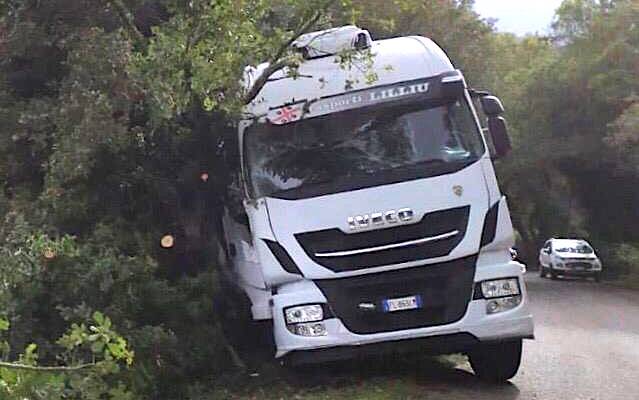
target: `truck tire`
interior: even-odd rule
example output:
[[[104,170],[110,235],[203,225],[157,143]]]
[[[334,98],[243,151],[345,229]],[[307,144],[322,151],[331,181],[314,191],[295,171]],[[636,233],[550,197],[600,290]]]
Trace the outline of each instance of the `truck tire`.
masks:
[[[515,376],[520,366],[522,351],[522,339],[486,344],[481,344],[468,355],[471,366],[476,376],[485,381],[496,383],[504,382]]]
[[[221,289],[215,306],[221,323],[222,333],[233,349],[248,368],[253,369],[267,361],[271,360],[275,351],[272,320],[254,321],[250,309],[251,303],[247,296],[224,279],[220,281]]]

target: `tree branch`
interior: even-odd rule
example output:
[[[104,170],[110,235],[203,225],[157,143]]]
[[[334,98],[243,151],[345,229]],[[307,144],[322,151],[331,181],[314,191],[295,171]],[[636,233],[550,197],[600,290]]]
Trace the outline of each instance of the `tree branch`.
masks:
[[[145,39],[141,32],[137,28],[134,22],[132,15],[126,7],[121,0],[112,0],[108,2],[113,6],[115,10],[128,32],[136,39],[140,41],[144,41]]]
[[[295,57],[288,57],[269,64],[251,86],[250,90],[247,92],[243,98],[243,103],[247,104],[254,100],[263,87],[266,83],[272,74],[286,67],[292,67],[297,65]]]
[[[71,372],[89,368],[93,367],[96,365],[95,363],[81,364],[73,366],[38,366],[23,364],[0,361],[0,368],[4,368],[18,370],[23,370],[45,372]]]
[[[290,38],[281,45],[275,53],[268,61],[269,65],[255,81],[251,86],[250,90],[246,93],[242,100],[245,105],[254,100],[257,95],[268,80],[271,75],[279,70],[289,66],[295,66],[294,60],[290,57],[282,58],[295,40],[305,33],[307,33],[317,22],[330,6],[334,4],[337,0],[327,0],[319,9],[315,10],[310,17],[302,21],[294,31]]]

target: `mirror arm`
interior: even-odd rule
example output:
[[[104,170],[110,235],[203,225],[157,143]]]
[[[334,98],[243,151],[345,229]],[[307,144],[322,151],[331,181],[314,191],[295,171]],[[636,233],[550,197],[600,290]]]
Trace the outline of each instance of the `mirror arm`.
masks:
[[[472,99],[473,98],[478,98],[492,95],[492,93],[488,91],[473,89],[475,88],[469,88],[468,91]]]

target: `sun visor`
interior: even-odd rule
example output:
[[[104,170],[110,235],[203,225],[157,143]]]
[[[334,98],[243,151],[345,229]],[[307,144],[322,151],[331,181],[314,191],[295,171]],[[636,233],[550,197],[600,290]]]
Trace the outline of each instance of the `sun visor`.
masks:
[[[435,105],[453,101],[462,96],[465,85],[464,78],[459,70],[446,72],[437,76],[392,84],[379,86],[311,100],[305,100],[283,106],[270,109],[266,118],[271,124],[282,125],[297,121],[303,118],[310,118],[328,114],[394,102],[409,102],[420,101],[431,102]]]

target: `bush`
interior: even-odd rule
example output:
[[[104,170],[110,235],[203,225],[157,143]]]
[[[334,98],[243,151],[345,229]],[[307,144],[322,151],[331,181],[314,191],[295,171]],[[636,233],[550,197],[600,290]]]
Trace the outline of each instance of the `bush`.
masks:
[[[55,341],[72,325],[75,331],[87,330],[82,323],[103,313],[110,316],[107,324],[121,327],[125,339],[136,352],[133,368],[120,371],[109,378],[115,388],[127,387],[140,398],[161,396],[170,398],[186,391],[185,387],[201,379],[208,379],[228,365],[228,358],[222,346],[223,341],[212,305],[216,287],[214,274],[209,270],[190,277],[184,276],[173,281],[164,278],[153,258],[148,255],[125,255],[120,249],[113,247],[112,233],[103,227],[81,242],[68,234],[56,238],[41,231],[33,231],[18,215],[8,222],[14,225],[12,230],[5,224],[5,243],[1,245],[0,276],[5,285],[0,292],[0,305],[12,327],[7,340],[12,349],[26,348],[31,343],[37,344],[39,360],[44,364],[55,365],[60,362],[59,354],[69,349],[69,341]]]
[[[635,244],[629,243],[620,243],[622,244],[613,245],[609,251],[607,259],[604,259],[605,264],[603,269],[611,271],[613,276],[621,280],[627,281],[631,284],[635,284],[639,287],[639,243]]]
[[[126,340],[115,331],[109,318],[99,312],[95,312],[89,325],[74,323],[56,343],[65,350],[57,357],[65,366],[38,366],[37,344],[30,343],[19,357],[17,362],[6,362],[10,347],[7,341],[0,342],[4,353],[3,360],[0,364],[0,393],[4,398],[17,399],[40,399],[71,398],[80,400],[87,399],[101,399],[105,398],[126,400],[133,399],[132,395],[122,383],[112,378],[120,372],[121,365],[131,366],[134,354],[128,347]],[[10,324],[6,319],[0,319],[0,332],[8,331]]]

